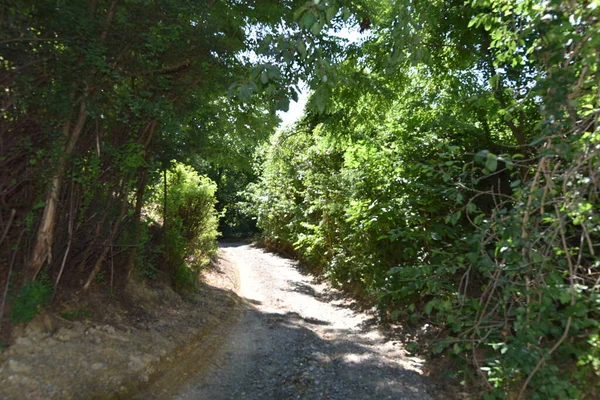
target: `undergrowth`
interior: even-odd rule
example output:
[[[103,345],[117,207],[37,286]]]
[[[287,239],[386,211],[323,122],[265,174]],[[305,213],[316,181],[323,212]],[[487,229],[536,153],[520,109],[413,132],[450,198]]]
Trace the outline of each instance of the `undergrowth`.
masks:
[[[463,20],[480,40],[468,69],[458,59],[455,66],[440,65],[433,59],[407,64],[407,72],[394,78],[350,60],[338,67],[338,75],[359,76],[368,84],[359,87],[341,84],[331,91],[329,108],[321,115],[309,112],[296,126],[277,133],[256,155],[260,181],[249,189],[258,222],[268,241],[295,248],[302,258],[337,285],[358,286],[378,300],[378,306],[390,319],[417,326],[427,323],[443,334],[431,350],[435,355],[454,357],[467,378],[465,384],[480,388],[485,399],[598,398],[600,383],[600,169],[600,78],[598,71],[600,37],[596,6],[587,2],[472,1],[467,9],[472,15]],[[429,7],[421,11],[434,19],[422,22],[423,37],[437,33],[435,16]]]
[[[53,287],[47,275],[43,274],[35,281],[24,284],[20,291],[14,297],[10,303],[11,307],[10,318],[13,323],[19,323],[28,321],[32,319],[41,312],[42,308],[48,305],[51,299]]]

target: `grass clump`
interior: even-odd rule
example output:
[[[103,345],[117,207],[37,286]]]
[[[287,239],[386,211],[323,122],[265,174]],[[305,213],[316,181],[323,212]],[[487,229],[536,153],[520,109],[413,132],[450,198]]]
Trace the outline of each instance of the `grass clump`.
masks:
[[[35,282],[27,282],[21,289],[16,296],[11,302],[11,309],[10,318],[13,323],[19,323],[28,321],[32,319],[40,313],[41,309],[49,304],[52,296],[52,286],[50,280],[46,275],[42,275]]]

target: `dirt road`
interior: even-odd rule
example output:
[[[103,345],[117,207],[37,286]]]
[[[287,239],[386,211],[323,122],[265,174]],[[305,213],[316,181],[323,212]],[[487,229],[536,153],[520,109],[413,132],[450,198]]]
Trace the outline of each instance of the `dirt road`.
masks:
[[[348,303],[335,291],[322,284],[315,283],[313,278],[300,272],[295,263],[247,244],[237,243],[222,246],[223,257],[233,264],[238,274],[238,294],[244,299],[240,318],[224,332],[216,332],[213,340],[222,343],[217,351],[210,347],[206,354],[194,354],[198,362],[209,365],[198,369],[198,374],[184,387],[167,391],[162,394],[152,393],[154,398],[201,399],[425,399],[437,398],[430,383],[420,373],[421,361],[408,356],[399,344],[388,341],[375,329],[368,326],[366,315],[352,311]]]

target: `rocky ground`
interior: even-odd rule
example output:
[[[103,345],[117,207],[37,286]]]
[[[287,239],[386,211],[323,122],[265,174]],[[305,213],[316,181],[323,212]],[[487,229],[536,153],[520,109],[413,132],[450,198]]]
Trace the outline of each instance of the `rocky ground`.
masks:
[[[373,322],[374,316],[354,310],[352,302],[336,290],[304,273],[297,263],[245,244],[232,244],[223,248],[224,255],[236,265],[240,275],[239,295],[243,298],[243,314],[240,320],[224,338],[224,344],[214,361],[197,377],[166,396],[153,392],[144,393],[144,398],[211,399],[319,399],[324,400],[369,399],[448,399],[459,397],[451,387],[443,386],[439,378],[426,376],[424,361],[407,353],[401,343],[383,334]]]
[[[460,397],[452,386],[442,385],[443,380],[427,375],[424,361],[407,353],[401,343],[382,333],[373,322],[373,316],[353,310],[352,303],[339,292],[305,274],[296,263],[244,243],[223,244],[219,262],[205,274],[199,293],[185,300],[169,289],[152,290],[141,284],[135,286],[131,294],[136,306],[126,311],[107,305],[106,318],[68,321],[56,315],[44,314],[14,334],[14,343],[0,355],[0,399],[87,399],[91,398],[190,399],[443,399]]]
[[[0,353],[0,399],[111,399],[130,398],[170,370],[182,366],[181,360],[205,343],[212,333],[226,328],[236,322],[239,299],[234,293],[237,287],[237,272],[226,259],[220,258],[215,266],[204,274],[199,292],[183,298],[164,285],[153,288],[139,282],[132,286],[130,296],[132,305],[127,307],[102,297],[95,301],[107,303],[100,318],[97,312],[89,318],[79,317],[72,321],[62,318],[59,313],[44,313],[26,325],[17,327],[13,332],[13,344]],[[207,362],[215,349],[203,348],[203,354]],[[175,384],[183,381],[186,375],[182,374],[171,381]]]

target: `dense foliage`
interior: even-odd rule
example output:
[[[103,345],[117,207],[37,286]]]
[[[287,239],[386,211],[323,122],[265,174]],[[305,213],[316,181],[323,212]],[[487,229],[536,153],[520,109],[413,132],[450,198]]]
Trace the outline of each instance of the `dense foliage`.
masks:
[[[203,178],[158,185],[163,171],[169,169],[171,160],[182,162],[207,175],[216,176],[215,171],[226,168],[248,174],[252,171],[244,157],[252,152],[257,140],[272,131],[277,121],[273,111],[290,92],[280,68],[272,66],[270,79],[258,79],[263,91],[252,80],[260,61],[248,59],[247,51],[256,45],[253,30],[293,21],[294,0],[277,7],[254,6],[234,1],[191,2],[184,0],[94,0],[69,2],[17,0],[2,3],[0,7],[0,224],[0,321],[9,314],[11,300],[26,297],[38,276],[47,276],[54,296],[64,289],[85,290],[102,281],[121,292],[135,273],[136,261],[148,259],[144,243],[173,253],[171,269],[190,256],[192,246],[210,252],[215,248],[216,231],[212,200],[205,205],[198,203],[211,198],[214,187]],[[166,204],[176,213],[163,218],[173,229],[160,228],[169,234],[153,234],[143,217],[143,210],[164,194],[179,204]],[[202,213],[188,218],[193,209]],[[142,264],[145,273],[153,270]]]
[[[194,288],[199,269],[206,266],[217,252],[217,244],[215,239],[218,235],[218,214],[215,208],[216,200],[215,193],[217,188],[215,183],[205,176],[200,176],[193,168],[180,163],[175,163],[170,169],[163,171],[161,179],[150,192],[152,194],[142,211],[143,234],[140,241],[134,244],[140,245],[141,250],[136,261],[141,274],[151,278],[161,277],[174,284],[175,288],[179,290]]]
[[[373,298],[387,317],[415,323],[427,321],[446,335],[434,349],[463,358],[466,372],[475,371],[490,397],[577,398],[597,396],[600,370],[599,202],[600,28],[598,0],[282,0],[278,1],[96,0],[81,2],[14,0],[0,5],[0,282],[1,286],[0,323],[9,313],[15,322],[30,317],[64,288],[87,290],[98,281],[123,290],[132,276],[165,276],[180,290],[194,285],[193,264],[202,265],[214,251],[219,217],[221,230],[232,236],[255,229],[248,213],[252,207],[267,242],[297,251],[305,261],[334,281]],[[292,128],[275,133],[251,161],[257,144],[275,130],[275,109],[286,109],[297,96],[299,79],[311,86],[311,98],[303,119]],[[251,207],[241,205],[242,189],[250,182]],[[348,31],[360,36],[359,40],[347,41]]]
[[[600,369],[600,287],[598,283],[600,230],[599,185],[600,46],[600,25],[597,2],[477,0],[441,2],[397,1],[372,13],[373,29],[358,50],[335,69],[338,84],[327,89],[327,101],[321,114],[310,110],[294,128],[276,134],[260,154],[260,182],[251,188],[259,224],[268,242],[284,248],[293,247],[305,261],[340,284],[370,295],[391,319],[428,322],[445,332],[446,338],[436,344],[434,352],[449,352],[466,361],[487,385],[488,397],[577,398],[598,396]],[[313,110],[318,110],[323,94],[318,90],[312,94]]]

